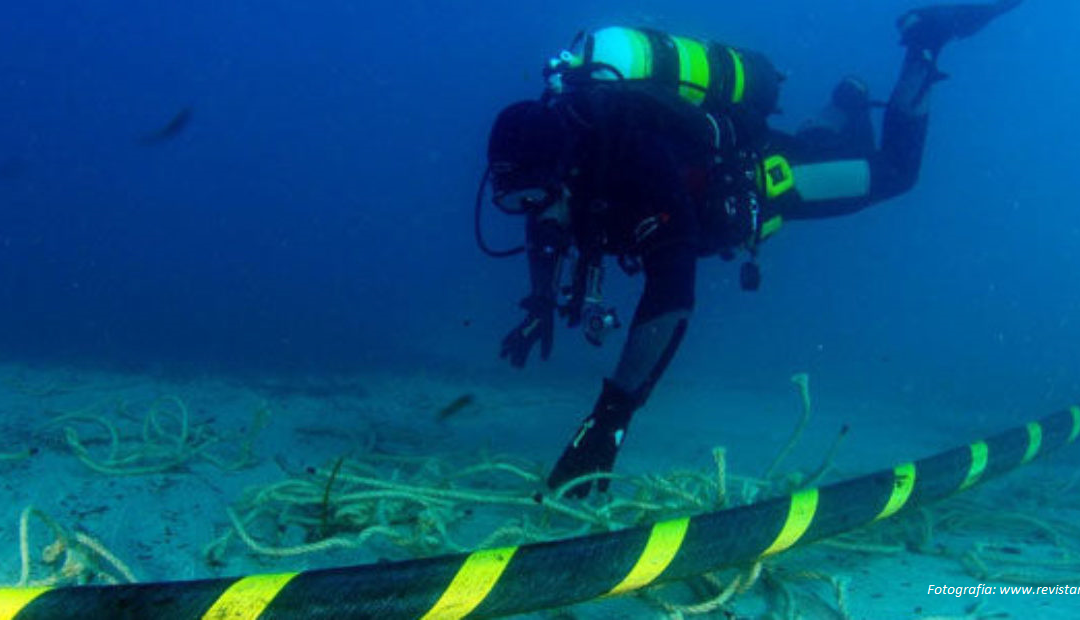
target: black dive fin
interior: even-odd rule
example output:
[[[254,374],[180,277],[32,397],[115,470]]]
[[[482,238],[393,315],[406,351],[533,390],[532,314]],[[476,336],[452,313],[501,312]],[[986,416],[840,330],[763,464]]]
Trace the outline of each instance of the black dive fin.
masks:
[[[1000,0],[987,4],[954,4],[929,6],[908,11],[897,20],[897,26],[901,33],[901,43],[910,48],[928,50],[936,57],[945,43],[953,39],[964,38],[974,35],[996,18],[1020,5],[1023,0]]]

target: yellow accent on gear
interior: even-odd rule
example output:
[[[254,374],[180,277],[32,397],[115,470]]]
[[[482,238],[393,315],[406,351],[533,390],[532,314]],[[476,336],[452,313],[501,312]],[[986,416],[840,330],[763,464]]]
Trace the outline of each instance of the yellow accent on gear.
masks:
[[[706,48],[701,42],[683,37],[673,36],[672,39],[678,52],[679,62],[679,79],[682,84],[689,84],[694,86],[680,85],[679,90],[680,96],[695,104],[699,105],[704,101],[710,81],[710,70]]]
[[[652,50],[650,42],[647,36],[640,31],[626,29],[626,35],[632,52],[631,59],[631,69],[628,75],[623,76],[630,79],[648,78],[652,76],[653,71],[652,64]]]
[[[734,49],[729,47],[727,50],[732,59],[734,74],[734,80],[732,88],[731,102],[737,104],[741,102],[745,93],[745,68],[740,54]]]
[[[781,155],[772,155],[765,158],[762,164],[762,172],[764,180],[764,187],[767,198],[772,199],[778,197],[791,189],[795,183],[794,175],[790,163]]]
[[[483,601],[497,582],[518,548],[514,546],[477,551],[469,555],[447,588],[432,608],[420,618],[423,620],[456,620],[469,614]]]
[[[795,544],[803,535],[810,525],[816,512],[819,493],[817,488],[811,488],[793,494],[790,499],[789,511],[783,527],[774,542],[763,552],[762,556],[770,555],[783,551]]]
[[[214,603],[201,618],[205,620],[253,620],[259,617],[290,580],[299,574],[295,573],[269,574],[248,576],[240,579],[231,585]]]
[[[978,482],[985,470],[989,456],[989,450],[987,444],[981,440],[970,445],[971,459],[971,465],[967,475],[959,489],[965,489]]]
[[[687,517],[658,523],[653,526],[648,540],[638,560],[625,579],[609,591],[608,595],[614,595],[640,588],[650,583],[664,571],[673,559],[681,546],[687,530],[690,519]]]
[[[1036,422],[1027,423],[1028,438],[1029,436],[1028,447],[1022,459],[1021,464],[1026,464],[1036,457],[1041,447],[1042,437],[1042,429],[1040,424]]]
[[[18,613],[40,595],[52,589],[49,587],[27,587],[25,588],[0,588],[0,620],[10,620],[15,617]]]
[[[1080,407],[1076,406],[1071,406],[1070,411],[1073,417],[1073,428],[1069,436],[1068,441],[1070,443],[1074,441],[1080,433]]]
[[[891,494],[884,508],[874,519],[875,521],[886,518],[894,514],[904,506],[908,500],[914,487],[916,479],[916,468],[913,462],[909,462],[894,467],[894,482]]]
[[[778,215],[768,219],[762,224],[761,231],[761,235],[762,239],[766,238],[777,232],[781,227],[783,223],[783,217]]]

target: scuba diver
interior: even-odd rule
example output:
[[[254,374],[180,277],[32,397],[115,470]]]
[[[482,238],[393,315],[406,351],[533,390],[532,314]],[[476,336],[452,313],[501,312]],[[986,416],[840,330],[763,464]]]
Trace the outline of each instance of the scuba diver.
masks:
[[[633,414],[643,406],[683,339],[694,303],[696,259],[716,255],[731,261],[740,252],[747,257],[739,273],[742,288],[754,291],[761,282],[755,258],[762,242],[786,221],[830,217],[852,213],[910,190],[917,180],[927,131],[930,90],[946,76],[938,68],[938,57],[946,42],[975,34],[995,18],[1019,5],[1022,0],[1001,0],[994,3],[929,6],[907,12],[896,22],[907,54],[888,102],[873,103],[864,84],[854,77],[842,80],[819,119],[788,135],[769,128],[767,118],[775,112],[781,76],[766,57],[749,50],[643,29],[608,27],[580,35],[573,46],[550,61],[545,71],[547,86],[541,99],[515,103],[498,113],[488,140],[488,169],[477,198],[476,231],[481,250],[496,256],[527,254],[531,291],[520,303],[527,317],[503,339],[499,355],[520,369],[535,346],[546,360],[552,351],[556,312],[572,326],[581,325],[588,342],[599,345],[619,321],[615,311],[602,305],[603,257],[614,256],[627,274],[644,273],[644,287],[613,375],[604,379],[598,401],[568,443],[547,480],[548,487],[577,498],[587,496],[594,483],[604,492]],[[489,180],[492,202],[504,212],[525,216],[525,246],[497,252],[486,245],[480,232],[480,206]],[[873,107],[884,107],[880,145],[876,145],[870,114]]]

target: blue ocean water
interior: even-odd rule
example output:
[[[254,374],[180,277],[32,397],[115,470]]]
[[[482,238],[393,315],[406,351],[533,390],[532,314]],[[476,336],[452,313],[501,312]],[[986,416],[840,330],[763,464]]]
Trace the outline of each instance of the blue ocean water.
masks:
[[[443,2],[66,2],[46,0],[0,6],[0,351],[7,360],[244,372],[271,369],[312,373],[376,365],[445,366],[516,377],[496,359],[499,337],[519,319],[516,303],[527,289],[523,260],[487,260],[472,243],[472,208],[490,121],[503,104],[540,93],[540,66],[581,28],[610,23],[643,24],[762,50],[789,75],[776,124],[791,129],[823,103],[837,78],[861,74],[880,98],[886,97],[902,58],[892,23],[909,1],[763,0],[751,3],[703,2]],[[1072,29],[1080,20],[1080,5],[1062,0],[1031,1],[975,38],[947,47],[941,66],[953,76],[934,91],[932,125],[921,182],[912,193],[849,218],[792,225],[763,249],[764,287],[756,295],[738,292],[735,265],[710,260],[700,268],[698,302],[690,333],[669,374],[740,386],[774,385],[796,370],[810,371],[825,389],[933,407],[940,404],[1027,417],[1067,403],[1080,392],[1079,222],[1073,202],[1078,87],[1072,76],[1080,54]],[[551,361],[535,374],[606,373],[613,364],[619,341],[597,351],[562,329]],[[139,141],[188,106],[192,121],[173,139],[149,147]],[[485,221],[492,244],[511,244],[521,239],[520,222],[492,216]],[[609,290],[629,317],[639,283],[611,270]]]
[[[463,438],[486,440],[490,419],[527,411],[516,437],[535,442],[528,456],[551,460],[592,396],[581,389],[557,401],[550,394],[569,377],[596,388],[614,365],[625,329],[599,350],[572,331],[560,328],[552,360],[513,371],[497,358],[499,340],[517,321],[527,281],[522,257],[498,261],[482,256],[472,238],[473,205],[491,119],[506,103],[539,94],[541,65],[580,29],[612,23],[650,26],[761,50],[788,75],[775,125],[792,130],[824,103],[837,79],[853,73],[866,79],[877,99],[887,97],[902,57],[893,24],[910,0],[757,0],[753,2],[563,1],[542,3],[282,1],[184,2],[39,0],[0,3],[0,363],[62,369],[41,391],[27,390],[0,418],[14,446],[57,447],[23,428],[97,401],[147,402],[176,383],[113,389],[113,378],[65,395],[66,368],[225,376],[279,373],[308,377],[384,368],[432,369],[441,382],[424,394],[381,394],[398,425],[372,418],[382,434],[429,448],[433,413],[458,395],[453,374],[468,374],[468,385],[534,381],[537,397],[523,404],[520,390],[494,394],[495,405],[438,428],[441,450]],[[619,466],[638,474],[664,447],[695,463],[718,443],[731,446],[732,472],[757,471],[743,464],[770,455],[760,427],[787,426],[789,418],[761,423],[756,396],[767,392],[770,408],[790,395],[789,375],[808,371],[829,427],[808,432],[813,451],[833,439],[833,421],[851,422],[872,445],[844,446],[861,471],[894,463],[865,461],[893,448],[881,430],[937,422],[943,412],[969,412],[968,420],[946,420],[926,442],[896,440],[896,452],[940,442],[942,428],[971,427],[958,443],[1018,424],[1076,401],[1080,392],[1079,218],[1072,203],[1077,126],[1080,4],[1066,0],[1031,0],[977,37],[948,46],[940,64],[952,77],[934,89],[931,128],[921,180],[913,192],[850,217],[788,225],[762,249],[763,288],[753,294],[739,291],[736,262],[702,261],[691,331],[648,408],[639,414],[633,448]],[[151,531],[168,505],[146,478],[120,479],[145,493],[149,518],[125,516],[124,503],[79,490],[105,488],[96,480],[39,458],[22,460],[5,469],[14,482],[9,507],[35,503],[110,542],[157,544],[154,555],[198,564],[198,572],[171,571],[128,552],[155,578],[206,576],[204,561]],[[301,405],[282,395],[270,405],[284,420],[262,448],[264,483],[278,479],[277,459],[316,468],[331,449],[280,430],[288,422],[341,445],[365,430],[361,397]],[[193,389],[186,396],[197,419],[247,424],[252,404]],[[713,406],[683,401],[676,385],[715,385],[716,409],[740,414],[706,424],[665,422]],[[175,514],[196,547],[210,537],[224,510],[191,508],[186,490]],[[490,244],[507,247],[521,241],[521,222],[488,210],[484,223]],[[608,293],[626,319],[642,283],[610,266]],[[858,411],[923,412],[908,421],[857,420],[829,405],[860,402]],[[79,520],[64,502],[72,496],[113,507]],[[163,141],[146,141],[184,109],[191,121]],[[192,484],[215,507],[240,495]],[[678,431],[722,426],[730,435]],[[14,544],[14,513],[0,529]],[[18,371],[3,386],[19,389]]]

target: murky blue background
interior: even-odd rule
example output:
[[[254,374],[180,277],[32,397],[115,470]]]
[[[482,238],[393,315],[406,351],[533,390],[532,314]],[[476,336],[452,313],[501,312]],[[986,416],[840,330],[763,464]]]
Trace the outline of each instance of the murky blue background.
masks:
[[[63,2],[45,0],[0,5],[0,357],[13,361],[238,372],[272,369],[314,373],[392,364],[454,368],[512,378],[496,357],[499,338],[520,319],[515,303],[527,290],[523,258],[493,262],[474,248],[471,213],[490,120],[504,104],[540,93],[540,66],[583,26],[643,24],[762,50],[788,75],[775,125],[792,129],[821,105],[840,76],[861,74],[879,98],[887,97],[902,55],[892,23],[909,1],[759,0],[752,2],[550,2],[513,7],[508,1],[444,2]],[[973,39],[947,47],[940,66],[954,76],[934,91],[932,123],[922,179],[914,192],[853,217],[789,225],[763,249],[764,285],[756,295],[737,290],[737,265],[707,260],[700,268],[698,306],[687,341],[669,374],[740,387],[782,384],[792,371],[808,370],[825,389],[889,400],[1038,415],[1076,399],[1080,391],[1080,212],[1075,202],[1076,165],[1080,4],[1064,0],[1032,0]],[[588,347],[577,333],[561,330],[552,359],[534,377],[582,373],[599,378],[613,366],[622,335],[603,349]],[[138,142],[186,105],[193,108],[191,125],[175,139],[149,148]],[[512,244],[521,238],[520,222],[490,213],[485,222],[491,244]],[[610,269],[609,290],[629,318],[640,282]]]

